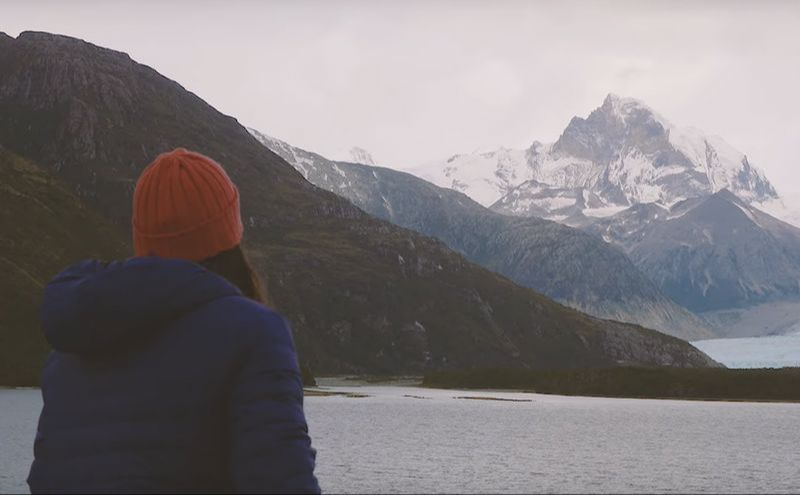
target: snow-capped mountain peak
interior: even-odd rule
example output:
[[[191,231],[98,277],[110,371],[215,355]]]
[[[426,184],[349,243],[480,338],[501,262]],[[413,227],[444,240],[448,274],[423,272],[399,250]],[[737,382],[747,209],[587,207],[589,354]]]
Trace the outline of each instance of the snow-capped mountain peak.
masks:
[[[634,98],[620,96],[610,92],[606,97],[602,106],[598,109],[610,112],[625,125],[629,119],[634,118],[636,114],[642,113],[647,114],[655,121],[661,124],[663,127],[668,128],[672,126],[669,121],[660,115],[642,101]]]
[[[464,192],[480,203],[505,213],[524,216],[535,215],[563,221],[571,216],[612,214],[633,204],[654,202],[668,207],[687,198],[709,195],[726,188],[749,202],[761,202],[777,198],[777,193],[761,171],[755,168],[743,154],[718,137],[688,127],[678,127],[640,100],[609,94],[601,105],[584,118],[574,116],[555,143],[546,144],[536,141],[526,150],[500,148],[490,152],[462,154],[411,170],[429,181]]]

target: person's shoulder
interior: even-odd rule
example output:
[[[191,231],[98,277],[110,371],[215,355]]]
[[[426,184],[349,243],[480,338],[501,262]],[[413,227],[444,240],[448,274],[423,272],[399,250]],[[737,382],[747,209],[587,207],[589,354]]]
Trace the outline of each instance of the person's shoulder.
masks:
[[[280,313],[244,296],[232,296],[216,300],[209,308],[212,312],[213,317],[224,331],[248,357],[249,362],[257,362],[272,369],[279,369],[299,373],[294,342],[290,326],[287,321]]]

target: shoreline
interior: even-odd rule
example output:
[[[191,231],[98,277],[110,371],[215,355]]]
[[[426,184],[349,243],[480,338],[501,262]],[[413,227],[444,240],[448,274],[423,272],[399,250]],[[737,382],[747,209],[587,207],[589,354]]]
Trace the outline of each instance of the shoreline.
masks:
[[[634,400],[678,401],[701,402],[736,403],[771,404],[800,404],[800,399],[749,399],[727,398],[681,397],[667,396],[628,396],[573,394],[542,392],[525,389],[475,388],[465,387],[452,387],[428,386],[417,384],[408,387],[429,390],[460,392],[470,392],[492,394],[521,394],[533,396],[546,396],[576,398],[605,399]],[[331,397],[362,398],[371,397],[368,393],[358,393],[350,391],[336,390],[338,388],[348,388],[355,389],[372,386],[395,387],[405,387],[392,382],[377,382],[364,385],[321,386],[304,388],[304,397]],[[533,400],[512,399],[493,397],[467,397],[463,396],[452,396],[453,399],[491,400],[509,402],[532,402]],[[410,396],[403,396],[414,399],[429,399],[429,397]]]
[[[304,389],[310,396],[346,396],[353,394],[352,390],[371,386],[408,387],[431,390],[473,392],[489,394],[518,394],[569,397],[581,397],[597,399],[654,400],[669,401],[716,402],[765,404],[766,403],[785,404],[800,404],[800,397],[779,398],[691,396],[683,395],[666,395],[594,393],[571,393],[565,390],[537,390],[530,386],[513,387],[505,386],[475,386],[465,383],[449,385],[441,383],[425,384],[426,376],[370,376],[348,375],[329,375],[317,377],[318,385]],[[765,372],[772,373],[785,371],[800,371],[800,368],[764,368],[749,370],[757,373]],[[617,368],[617,371],[622,370],[635,373],[655,371],[653,369]],[[587,373],[609,371],[585,369],[577,371]],[[748,370],[731,370],[733,374],[747,374]],[[575,372],[577,370],[561,370],[561,373]],[[439,372],[446,373],[467,374],[468,372]],[[336,391],[341,388],[351,389],[347,391]],[[514,372],[523,372],[526,370],[510,370]],[[800,388],[800,374],[797,383]],[[541,371],[537,373],[551,373]]]
[[[342,396],[352,398],[361,398],[369,396],[356,390],[373,386],[404,387],[424,389],[503,394],[521,394],[614,399],[631,399],[677,401],[746,403],[777,403],[800,404],[800,368],[721,369],[717,368],[649,368],[621,367],[612,368],[562,370],[487,369],[431,372],[425,375],[325,375],[316,377],[316,385],[304,386],[304,394],[308,397]],[[36,386],[18,386],[0,385],[0,390],[41,390]]]
[[[729,369],[725,368],[669,368],[619,367],[588,369],[559,370],[483,369],[463,371],[445,371],[428,373],[423,381],[422,387],[474,390],[499,389],[529,392],[550,395],[635,399],[672,400],[686,400],[710,402],[800,403],[800,368]]]
[[[678,401],[735,403],[774,404],[800,404],[800,399],[760,399],[685,397],[663,396],[631,396],[609,395],[572,394],[549,392],[539,392],[528,389],[486,388],[459,387],[428,386],[421,383],[411,384],[399,384],[395,381],[370,381],[363,384],[318,385],[304,388],[304,397],[327,397],[366,398],[371,396],[369,394],[350,391],[334,390],[338,388],[350,388],[354,389],[373,386],[418,388],[425,390],[472,392],[483,393],[539,395],[559,397],[602,399]],[[453,399],[468,399],[513,402],[531,402],[532,400],[524,400],[490,397],[476,397],[454,396]],[[39,387],[24,387],[0,386],[0,391],[40,391]],[[407,396],[411,398],[428,399],[425,397]]]

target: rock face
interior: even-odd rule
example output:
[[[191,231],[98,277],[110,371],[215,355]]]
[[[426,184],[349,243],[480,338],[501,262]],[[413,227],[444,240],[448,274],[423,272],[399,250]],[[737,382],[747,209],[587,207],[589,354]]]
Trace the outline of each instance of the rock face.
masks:
[[[260,272],[265,276],[275,305],[291,319],[301,359],[316,372],[414,373],[429,369],[505,366],[550,368],[639,364],[643,365],[708,366],[716,363],[684,341],[639,327],[595,319],[563,306],[473,264],[437,241],[371,217],[342,198],[313,186],[281,158],[264,147],[231,117],[225,116],[176,83],[122,54],[71,38],[43,33],[24,33],[15,39],[0,35],[0,144],[12,153],[38,165],[64,183],[73,196],[113,225],[128,240],[131,194],[139,173],[157,154],[179,146],[194,149],[220,161],[240,188],[246,232],[245,244]],[[15,198],[4,190],[0,199],[4,204]],[[25,327],[14,330],[35,336],[35,329]],[[88,245],[79,254],[93,255]],[[58,210],[47,213],[58,218]]]
[[[585,226],[586,229],[623,248],[634,262],[668,294],[676,300],[694,311],[707,311],[746,307],[772,301],[800,299],[800,230],[753,207],[726,189],[711,196],[686,200],[668,208],[652,204],[639,204],[611,217],[597,220]]]
[[[485,208],[458,192],[438,187],[412,175],[384,168],[331,161],[317,154],[300,149],[251,129],[251,133],[294,166],[312,183],[347,198],[368,213],[421,233],[437,237],[472,261],[508,277],[519,284],[532,288],[561,302],[596,316],[641,324],[687,340],[712,336],[708,325],[670,300],[619,251],[598,238],[553,222],[536,218],[518,218],[501,215]]]
[[[748,202],[761,202],[777,199],[777,193],[761,171],[752,166],[745,155],[734,149],[719,137],[707,135],[695,129],[676,127],[640,101],[609,94],[602,105],[585,118],[574,117],[554,144],[533,143],[527,150],[502,149],[482,154],[457,155],[441,163],[435,163],[419,169],[420,174],[438,185],[461,191],[483,204],[503,213],[524,216],[538,216],[563,221],[583,212],[596,216],[636,204],[655,202],[668,206],[685,199],[712,194],[726,188]]]

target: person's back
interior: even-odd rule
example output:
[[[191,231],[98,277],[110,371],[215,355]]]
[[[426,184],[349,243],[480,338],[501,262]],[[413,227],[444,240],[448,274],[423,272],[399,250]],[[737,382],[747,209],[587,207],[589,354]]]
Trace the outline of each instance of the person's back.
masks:
[[[180,244],[159,233],[152,241],[145,232],[134,230],[138,254],[157,254],[114,263],[83,262],[66,269],[46,288],[42,314],[44,333],[54,349],[45,366],[42,384],[44,405],[34,446],[35,458],[28,481],[33,492],[318,492],[311,446],[302,406],[302,384],[291,333],[284,319],[258,302],[258,288],[247,280],[246,262],[239,247],[241,224],[230,226],[230,219],[239,220],[238,197],[234,187],[235,213],[224,209],[228,202],[219,201],[225,215],[208,214],[213,218],[229,217],[186,244],[189,250],[181,257]],[[192,171],[199,156],[179,150],[168,155],[168,180],[175,180],[181,166]],[[149,187],[137,187],[135,212],[147,211]],[[165,179],[154,180],[146,170],[139,184],[154,186]],[[209,250],[200,240],[217,233]],[[186,240],[185,229],[176,228],[182,241]],[[161,254],[177,245],[179,250]]]

